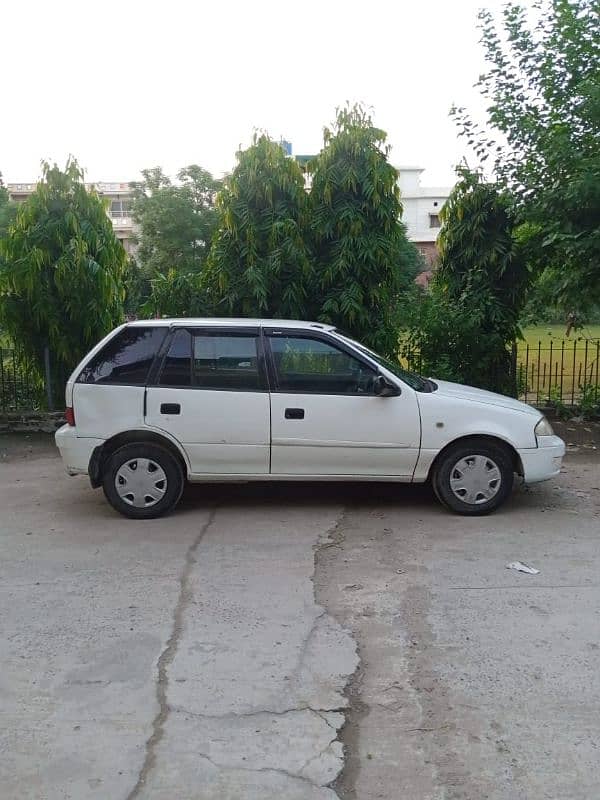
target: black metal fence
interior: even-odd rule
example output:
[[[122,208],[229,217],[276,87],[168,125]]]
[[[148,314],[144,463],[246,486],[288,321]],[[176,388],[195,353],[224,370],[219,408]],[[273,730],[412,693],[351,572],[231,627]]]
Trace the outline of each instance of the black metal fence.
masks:
[[[44,381],[36,374],[22,365],[15,350],[0,347],[0,413],[5,413],[46,409],[48,404]]]
[[[517,383],[521,397],[527,402],[536,404],[555,403],[576,406],[584,396],[589,401],[599,402],[600,398],[600,339],[575,339],[551,340],[547,343],[540,340],[535,344],[521,342],[516,347],[516,365]]]
[[[511,379],[515,380],[520,400],[542,406],[550,404],[576,407],[580,405],[596,406],[600,404],[600,339],[580,338],[573,339],[551,339],[534,343],[524,341],[514,344],[512,350],[512,370]],[[424,368],[420,354],[416,352],[404,357],[403,364],[411,370],[422,374]]]

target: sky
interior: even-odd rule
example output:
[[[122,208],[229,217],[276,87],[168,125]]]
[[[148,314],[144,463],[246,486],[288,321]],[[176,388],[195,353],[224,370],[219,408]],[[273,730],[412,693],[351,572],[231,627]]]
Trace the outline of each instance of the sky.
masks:
[[[424,166],[423,184],[441,186],[453,183],[453,169],[466,152],[448,112],[453,102],[482,113],[483,103],[473,86],[484,65],[475,18],[480,5],[497,12],[503,0],[305,0],[301,3],[265,0],[119,0],[25,0],[0,2],[0,32],[4,65],[0,123],[0,169],[6,182],[34,181],[39,175],[42,158],[62,163],[73,153],[91,181],[136,180],[142,168],[161,165],[169,175],[191,162],[199,164],[218,176],[234,167],[237,148],[248,144],[255,128],[291,141],[295,155],[319,152],[324,126],[333,122],[336,106],[359,100],[372,108],[375,123],[387,131],[393,164]]]

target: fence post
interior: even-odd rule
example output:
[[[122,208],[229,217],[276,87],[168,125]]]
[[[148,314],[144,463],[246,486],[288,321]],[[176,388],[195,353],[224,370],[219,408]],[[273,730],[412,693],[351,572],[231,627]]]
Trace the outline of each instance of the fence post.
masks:
[[[518,399],[519,395],[519,384],[517,370],[517,342],[513,340],[511,347],[511,374],[510,376],[514,397]]]
[[[4,359],[3,350],[0,346],[0,411],[5,412],[5,390],[4,367]]]
[[[44,348],[44,359],[45,381],[48,411],[54,411],[51,377],[50,356],[49,346],[47,344]]]

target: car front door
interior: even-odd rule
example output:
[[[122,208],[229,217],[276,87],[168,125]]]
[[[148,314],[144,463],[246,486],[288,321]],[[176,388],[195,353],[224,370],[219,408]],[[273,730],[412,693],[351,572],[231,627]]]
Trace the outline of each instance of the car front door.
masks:
[[[420,419],[415,391],[403,384],[399,396],[376,396],[372,386],[378,371],[343,343],[325,334],[273,328],[265,330],[271,375],[271,472],[278,475],[387,476],[410,480],[419,454],[420,438]]]
[[[269,396],[258,328],[226,328],[214,326],[203,328],[175,328],[166,344],[164,355],[153,385],[148,386],[146,401],[146,421],[148,425],[167,431],[182,444],[188,455],[192,474],[202,475],[219,474],[268,474],[270,451],[270,421]]]

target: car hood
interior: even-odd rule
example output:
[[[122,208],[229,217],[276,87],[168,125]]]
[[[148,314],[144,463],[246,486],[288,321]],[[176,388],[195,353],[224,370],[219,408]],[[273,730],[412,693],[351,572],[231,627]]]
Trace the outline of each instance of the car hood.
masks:
[[[433,394],[442,397],[450,397],[468,401],[503,407],[509,409],[534,416],[541,417],[541,413],[536,409],[522,402],[510,397],[477,388],[435,379],[433,379],[439,389]]]

